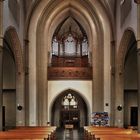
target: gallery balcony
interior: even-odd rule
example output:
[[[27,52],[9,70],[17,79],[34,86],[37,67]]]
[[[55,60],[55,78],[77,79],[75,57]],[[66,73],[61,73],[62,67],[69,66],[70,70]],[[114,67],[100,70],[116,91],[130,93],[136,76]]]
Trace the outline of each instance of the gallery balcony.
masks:
[[[92,67],[48,67],[48,80],[92,80]]]

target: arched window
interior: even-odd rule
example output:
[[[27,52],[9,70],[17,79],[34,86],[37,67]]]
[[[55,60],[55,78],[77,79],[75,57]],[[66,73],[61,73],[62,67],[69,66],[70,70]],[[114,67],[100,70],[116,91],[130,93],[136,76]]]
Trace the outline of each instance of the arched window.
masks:
[[[90,66],[91,58],[90,56],[89,58],[89,48],[88,37],[85,31],[81,25],[74,18],[70,17],[68,19],[63,21],[58,27],[55,31],[52,37],[51,52],[48,56],[49,56],[49,60],[50,66],[61,67],[86,67]]]
[[[62,105],[64,109],[77,108],[78,106],[78,102],[75,96],[70,93],[69,93],[63,97],[62,101]]]

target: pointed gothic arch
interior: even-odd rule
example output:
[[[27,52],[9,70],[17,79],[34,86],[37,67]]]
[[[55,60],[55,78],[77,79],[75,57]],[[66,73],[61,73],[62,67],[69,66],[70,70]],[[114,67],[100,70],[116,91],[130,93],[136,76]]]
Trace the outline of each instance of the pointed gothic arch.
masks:
[[[111,111],[111,108],[107,109],[104,105],[104,101],[103,97],[107,95],[111,96],[111,90],[110,79],[110,43],[112,39],[112,31],[109,20],[108,15],[104,12],[104,8],[102,6],[99,2],[91,1],[93,2],[78,0],[76,1],[72,0],[72,1],[68,0],[64,1],[60,0],[55,1],[41,1],[34,5],[34,11],[30,14],[26,30],[26,39],[29,40],[29,68],[30,66],[29,73],[29,99],[32,99],[35,107],[37,107],[37,111],[29,101],[29,110],[32,110],[32,113],[29,113],[29,124],[34,125],[38,124],[41,125],[45,125],[47,120],[47,116],[48,111],[47,106],[48,95],[47,86],[48,81],[47,76],[47,66],[49,62],[49,57],[52,37],[56,29],[60,23],[70,15],[79,21],[82,26],[86,32],[89,40],[90,56],[93,61],[92,65],[94,68],[93,75],[94,79],[93,84],[93,97],[92,95],[93,101],[93,111],[101,110],[99,111],[107,110]],[[101,101],[95,103],[94,101],[99,100]],[[97,59],[98,60],[102,63],[98,63]],[[39,112],[43,109],[44,111]]]
[[[23,109],[20,113],[17,109],[16,112],[16,123],[17,127],[19,125],[25,125],[25,104],[24,97],[25,99],[24,91],[24,67],[23,52],[19,38],[15,28],[11,26],[10,27],[9,26],[5,32],[4,37],[5,41],[6,39],[9,43],[9,46],[11,51],[12,51],[15,63],[16,77],[16,82],[15,80],[16,88],[16,104],[15,109],[18,105],[19,103],[22,107],[23,105]],[[22,113],[22,118],[21,116]],[[22,84],[23,86],[21,86]]]
[[[63,91],[53,100],[53,102],[51,104],[50,114],[51,116],[51,120],[50,120],[52,125],[55,125],[59,127],[64,127],[64,126],[63,122],[64,123],[63,119],[67,119],[64,117],[62,120],[63,112],[65,115],[65,110],[67,114],[68,113],[68,109],[64,109],[62,104],[62,99],[69,94],[71,94],[76,98],[77,102],[78,102],[77,107],[76,109],[71,108],[72,112],[70,113],[72,113],[70,118],[69,118],[71,122],[68,123],[73,123],[75,125],[78,125],[74,127],[81,127],[85,125],[88,125],[90,120],[88,120],[89,114],[89,110],[87,102],[85,102],[85,100],[82,96],[81,94],[76,91],[72,89],[68,89]],[[73,117],[78,119],[75,121],[75,119],[73,122]],[[74,112],[78,113],[75,115],[77,116],[73,116],[76,114]],[[74,123],[76,122],[76,124]]]
[[[135,40],[136,40],[135,33],[134,34],[133,29],[129,28],[125,30],[121,40],[120,45],[118,49],[117,56],[120,56],[118,57],[117,58],[116,78],[116,92],[115,90],[116,101],[115,108],[117,108],[117,106],[122,105],[124,108],[124,73],[125,63],[126,59],[132,39]],[[115,117],[116,117],[115,121],[115,125],[123,127],[124,123],[124,109],[123,107],[123,111],[118,112],[118,110],[116,110]]]

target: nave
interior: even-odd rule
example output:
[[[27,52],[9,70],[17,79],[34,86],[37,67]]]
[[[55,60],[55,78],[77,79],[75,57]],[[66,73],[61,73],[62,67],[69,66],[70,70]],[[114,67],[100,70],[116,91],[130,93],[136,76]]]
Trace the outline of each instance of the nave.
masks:
[[[84,132],[83,128],[79,129],[75,129],[71,130],[67,129],[60,129],[60,128],[56,130],[56,140],[84,140]]]
[[[102,126],[109,126],[121,128],[128,128],[133,127],[137,128],[138,133],[140,133],[140,47],[140,0],[60,0],[0,0],[0,132],[4,128],[22,127],[35,126],[46,126],[48,121],[53,126],[65,128],[65,124],[71,124],[76,128],[83,127],[89,125],[93,125],[93,114],[100,113],[108,114],[108,118],[102,121],[99,117],[95,118],[95,125]],[[42,129],[35,133],[36,130],[31,130],[30,134],[27,130],[12,130],[0,133],[0,139],[7,138],[29,139],[38,137],[43,140],[51,136],[49,128]],[[56,132],[55,139],[82,139],[83,134],[77,130],[68,131],[59,130],[54,132]],[[111,138],[101,136],[101,140],[110,140]],[[115,133],[112,139],[118,138]],[[91,131],[89,135],[97,135]],[[140,140],[140,135],[135,136]],[[134,137],[135,135],[130,135]]]
[[[77,129],[69,129],[57,128],[54,126],[29,126],[21,127],[23,126],[19,127],[18,127],[11,129],[3,131],[0,132],[0,140],[84,140],[84,130],[83,128]]]
[[[137,133],[137,131],[130,128],[129,129],[114,127],[106,127],[100,126],[102,127],[90,126],[85,126],[83,130],[83,128],[77,129],[69,128],[61,129],[63,128],[58,128],[54,126],[19,126],[21,127],[16,127],[16,128],[0,132],[0,140],[140,140],[140,134]]]

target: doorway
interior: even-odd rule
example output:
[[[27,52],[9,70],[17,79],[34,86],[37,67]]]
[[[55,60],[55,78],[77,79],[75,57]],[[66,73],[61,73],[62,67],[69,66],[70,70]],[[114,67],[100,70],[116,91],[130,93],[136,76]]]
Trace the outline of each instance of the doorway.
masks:
[[[79,128],[84,126],[87,125],[87,116],[88,112],[87,110],[87,106],[84,100],[76,91],[69,89],[60,94],[54,102],[52,109],[51,116],[51,124],[61,128],[63,128],[68,124],[73,125],[74,128]]]
[[[137,126],[138,124],[138,107],[131,107],[131,115],[130,113],[131,117],[130,115],[131,121],[130,119],[131,125],[132,126]]]

